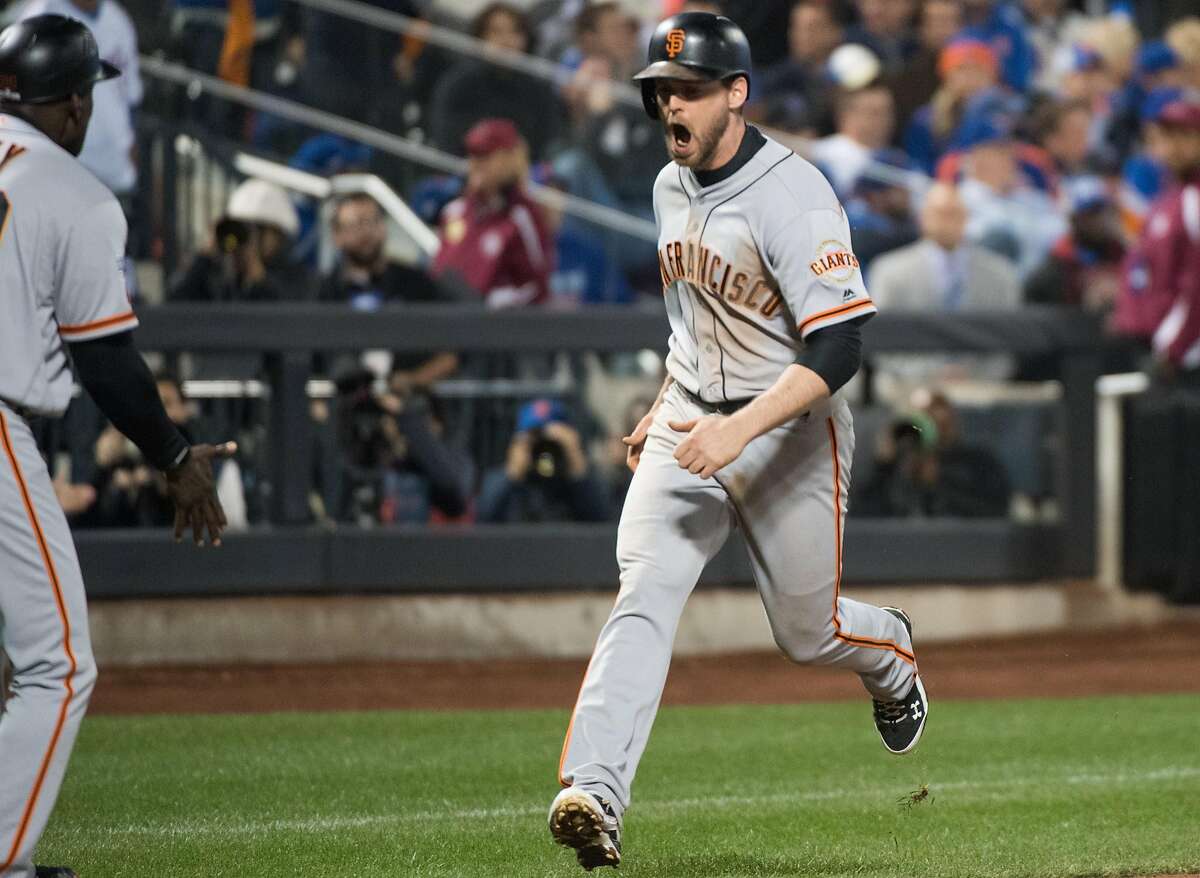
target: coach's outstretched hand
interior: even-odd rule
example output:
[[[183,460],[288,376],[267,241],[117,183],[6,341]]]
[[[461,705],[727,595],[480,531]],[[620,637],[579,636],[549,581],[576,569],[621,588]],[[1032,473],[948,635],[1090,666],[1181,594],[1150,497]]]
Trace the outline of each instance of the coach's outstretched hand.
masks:
[[[184,531],[190,526],[196,546],[204,546],[204,534],[207,529],[210,545],[220,546],[220,534],[228,522],[216,494],[212,466],[213,458],[231,458],[238,450],[235,442],[226,442],[219,445],[193,445],[183,463],[166,474],[168,493],[175,506],[174,537],[177,542],[182,540]]]

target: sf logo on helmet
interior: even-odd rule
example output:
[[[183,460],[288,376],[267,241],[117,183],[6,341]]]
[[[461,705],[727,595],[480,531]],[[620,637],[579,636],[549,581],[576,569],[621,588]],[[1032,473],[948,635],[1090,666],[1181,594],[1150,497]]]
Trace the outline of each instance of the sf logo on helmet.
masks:
[[[681,28],[675,28],[668,32],[665,45],[668,58],[673,59],[683,50],[685,41],[685,31]]]

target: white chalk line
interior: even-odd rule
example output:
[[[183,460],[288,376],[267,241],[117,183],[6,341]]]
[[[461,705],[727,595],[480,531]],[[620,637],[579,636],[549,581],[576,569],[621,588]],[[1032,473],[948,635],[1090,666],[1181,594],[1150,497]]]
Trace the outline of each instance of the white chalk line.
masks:
[[[485,819],[512,820],[546,816],[548,805],[468,809],[454,809],[448,805],[447,810],[429,810],[389,814],[257,820],[187,820],[174,822],[130,824],[105,827],[93,825],[76,831],[81,836],[105,835],[114,840],[129,836],[168,838],[263,836],[278,833],[330,833],[358,829],[401,827],[408,825],[462,822]],[[1098,772],[1080,771],[1059,776],[1028,779],[929,781],[928,788],[933,797],[949,791],[962,791],[969,795],[956,797],[957,801],[976,799],[1002,801],[1025,797],[1029,787],[1149,784],[1200,778],[1200,766],[1139,771]],[[692,810],[713,810],[770,805],[790,805],[833,800],[885,800],[889,806],[904,797],[901,783],[840,789],[797,791],[755,795],[730,795],[638,801],[634,806],[636,815],[651,817]]]

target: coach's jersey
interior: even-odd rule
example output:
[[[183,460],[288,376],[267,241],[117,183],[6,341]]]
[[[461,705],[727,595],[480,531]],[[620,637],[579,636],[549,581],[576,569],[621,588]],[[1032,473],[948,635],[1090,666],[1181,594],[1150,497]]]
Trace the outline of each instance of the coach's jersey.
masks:
[[[113,195],[71,155],[31,125],[15,117],[0,114],[0,296],[3,300],[3,318],[0,322],[0,400],[44,414],[61,414],[70,400],[73,385],[66,345],[132,329],[138,323],[128,300],[123,272],[127,221]]]
[[[803,339],[815,330],[875,313],[851,246],[849,222],[829,183],[813,165],[769,137],[747,162],[727,178],[703,188],[692,171],[671,162],[658,176],[653,193],[658,235],[658,255],[671,330],[667,367],[673,379],[708,403],[750,398],[768,389],[803,348]]]

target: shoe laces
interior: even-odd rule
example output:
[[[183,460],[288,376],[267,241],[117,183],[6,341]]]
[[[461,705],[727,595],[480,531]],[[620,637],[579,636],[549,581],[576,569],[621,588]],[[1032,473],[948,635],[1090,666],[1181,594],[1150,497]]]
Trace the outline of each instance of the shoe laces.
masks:
[[[906,701],[884,701],[876,699],[874,702],[874,711],[876,718],[889,722],[896,722],[906,717],[908,708]]]

